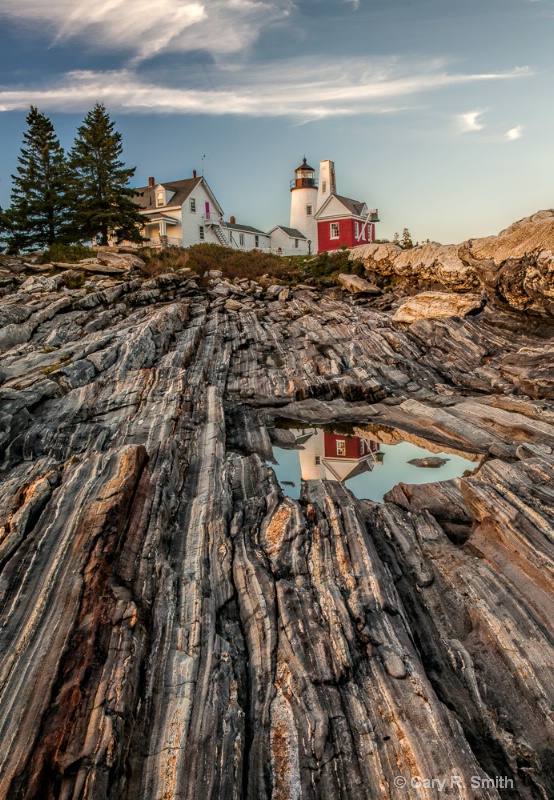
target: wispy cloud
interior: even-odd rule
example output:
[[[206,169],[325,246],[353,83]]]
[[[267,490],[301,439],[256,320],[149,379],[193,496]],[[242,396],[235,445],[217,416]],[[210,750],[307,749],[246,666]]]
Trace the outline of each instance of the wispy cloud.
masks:
[[[530,70],[518,68],[509,72],[493,73],[450,73],[444,64],[436,61],[415,63],[395,58],[326,60],[315,56],[259,66],[256,71],[239,66],[213,69],[214,89],[204,90],[196,88],[164,85],[156,80],[146,78],[132,69],[104,72],[81,71],[68,73],[50,85],[40,88],[7,88],[0,92],[0,111],[23,109],[33,104],[47,111],[85,111],[94,101],[102,100],[113,110],[124,112],[226,114],[260,116],[287,116],[302,120],[367,113],[385,113],[406,107],[406,100],[425,92],[479,82],[513,80],[532,74]],[[472,125],[479,124],[476,117]]]
[[[510,141],[514,141],[521,138],[523,135],[523,131],[524,129],[522,125],[518,125],[508,130],[505,135],[505,138]]]
[[[457,117],[459,128],[462,133],[482,130],[485,126],[480,120],[484,112],[481,109],[460,114]]]
[[[154,3],[150,0],[98,0],[50,0],[42,3],[35,0],[1,0],[0,16],[29,25],[39,23],[52,35],[54,43],[80,37],[96,49],[112,50],[120,53],[124,51],[136,62],[164,52],[182,52],[205,49],[216,56],[247,50],[263,28],[289,16],[294,7],[294,0],[158,0]]]

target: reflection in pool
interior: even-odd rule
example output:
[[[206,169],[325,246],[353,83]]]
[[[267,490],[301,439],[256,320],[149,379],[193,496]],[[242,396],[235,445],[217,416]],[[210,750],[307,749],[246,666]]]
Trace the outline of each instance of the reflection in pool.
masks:
[[[335,480],[344,483],[356,497],[381,502],[385,494],[398,483],[420,484],[446,480],[463,475],[467,471],[474,471],[479,465],[479,461],[472,461],[455,454],[443,452],[433,452],[406,441],[391,445],[383,444],[367,436],[345,433],[345,426],[339,426],[334,430],[329,426],[311,426],[291,429],[296,441],[296,449],[285,449],[274,446],[274,456],[277,463],[272,465],[285,494],[296,499],[300,498],[301,480]],[[416,466],[409,461],[431,458],[445,460],[442,465],[435,468]]]

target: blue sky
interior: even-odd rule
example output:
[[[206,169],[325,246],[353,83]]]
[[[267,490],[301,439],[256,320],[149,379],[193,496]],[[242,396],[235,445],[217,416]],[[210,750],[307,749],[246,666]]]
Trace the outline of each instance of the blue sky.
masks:
[[[517,219],[553,205],[554,47],[554,0],[283,0],[52,0],[1,0],[0,19],[0,203],[6,207],[28,108],[32,102],[52,118],[63,145],[70,148],[78,122],[98,99],[104,102],[124,137],[126,162],[137,167],[136,184],[143,185],[151,174],[161,182],[190,176],[205,155],[205,175],[228,216],[265,229],[289,222],[289,179],[304,154],[313,165],[326,158],[335,160],[338,191],[380,209],[378,235],[390,237],[407,225],[415,238],[448,242],[496,232]]]

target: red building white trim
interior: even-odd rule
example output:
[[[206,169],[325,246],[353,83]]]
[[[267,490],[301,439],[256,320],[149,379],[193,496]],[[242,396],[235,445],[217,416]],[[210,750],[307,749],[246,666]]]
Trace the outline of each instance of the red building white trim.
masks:
[[[318,252],[332,251],[345,247],[352,247],[373,242],[375,238],[375,224],[378,220],[377,209],[369,210],[366,203],[347,198],[336,194],[331,194],[317,210],[315,217],[318,227]]]

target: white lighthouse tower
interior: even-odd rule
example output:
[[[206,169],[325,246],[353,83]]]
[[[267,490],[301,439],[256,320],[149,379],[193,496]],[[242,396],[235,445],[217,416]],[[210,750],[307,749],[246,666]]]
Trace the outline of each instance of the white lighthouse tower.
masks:
[[[291,202],[290,227],[298,230],[311,242],[310,249],[312,253],[317,253],[318,248],[317,223],[314,217],[317,209],[318,193],[314,168],[308,165],[305,157],[302,164],[295,171],[295,177],[291,182]]]

